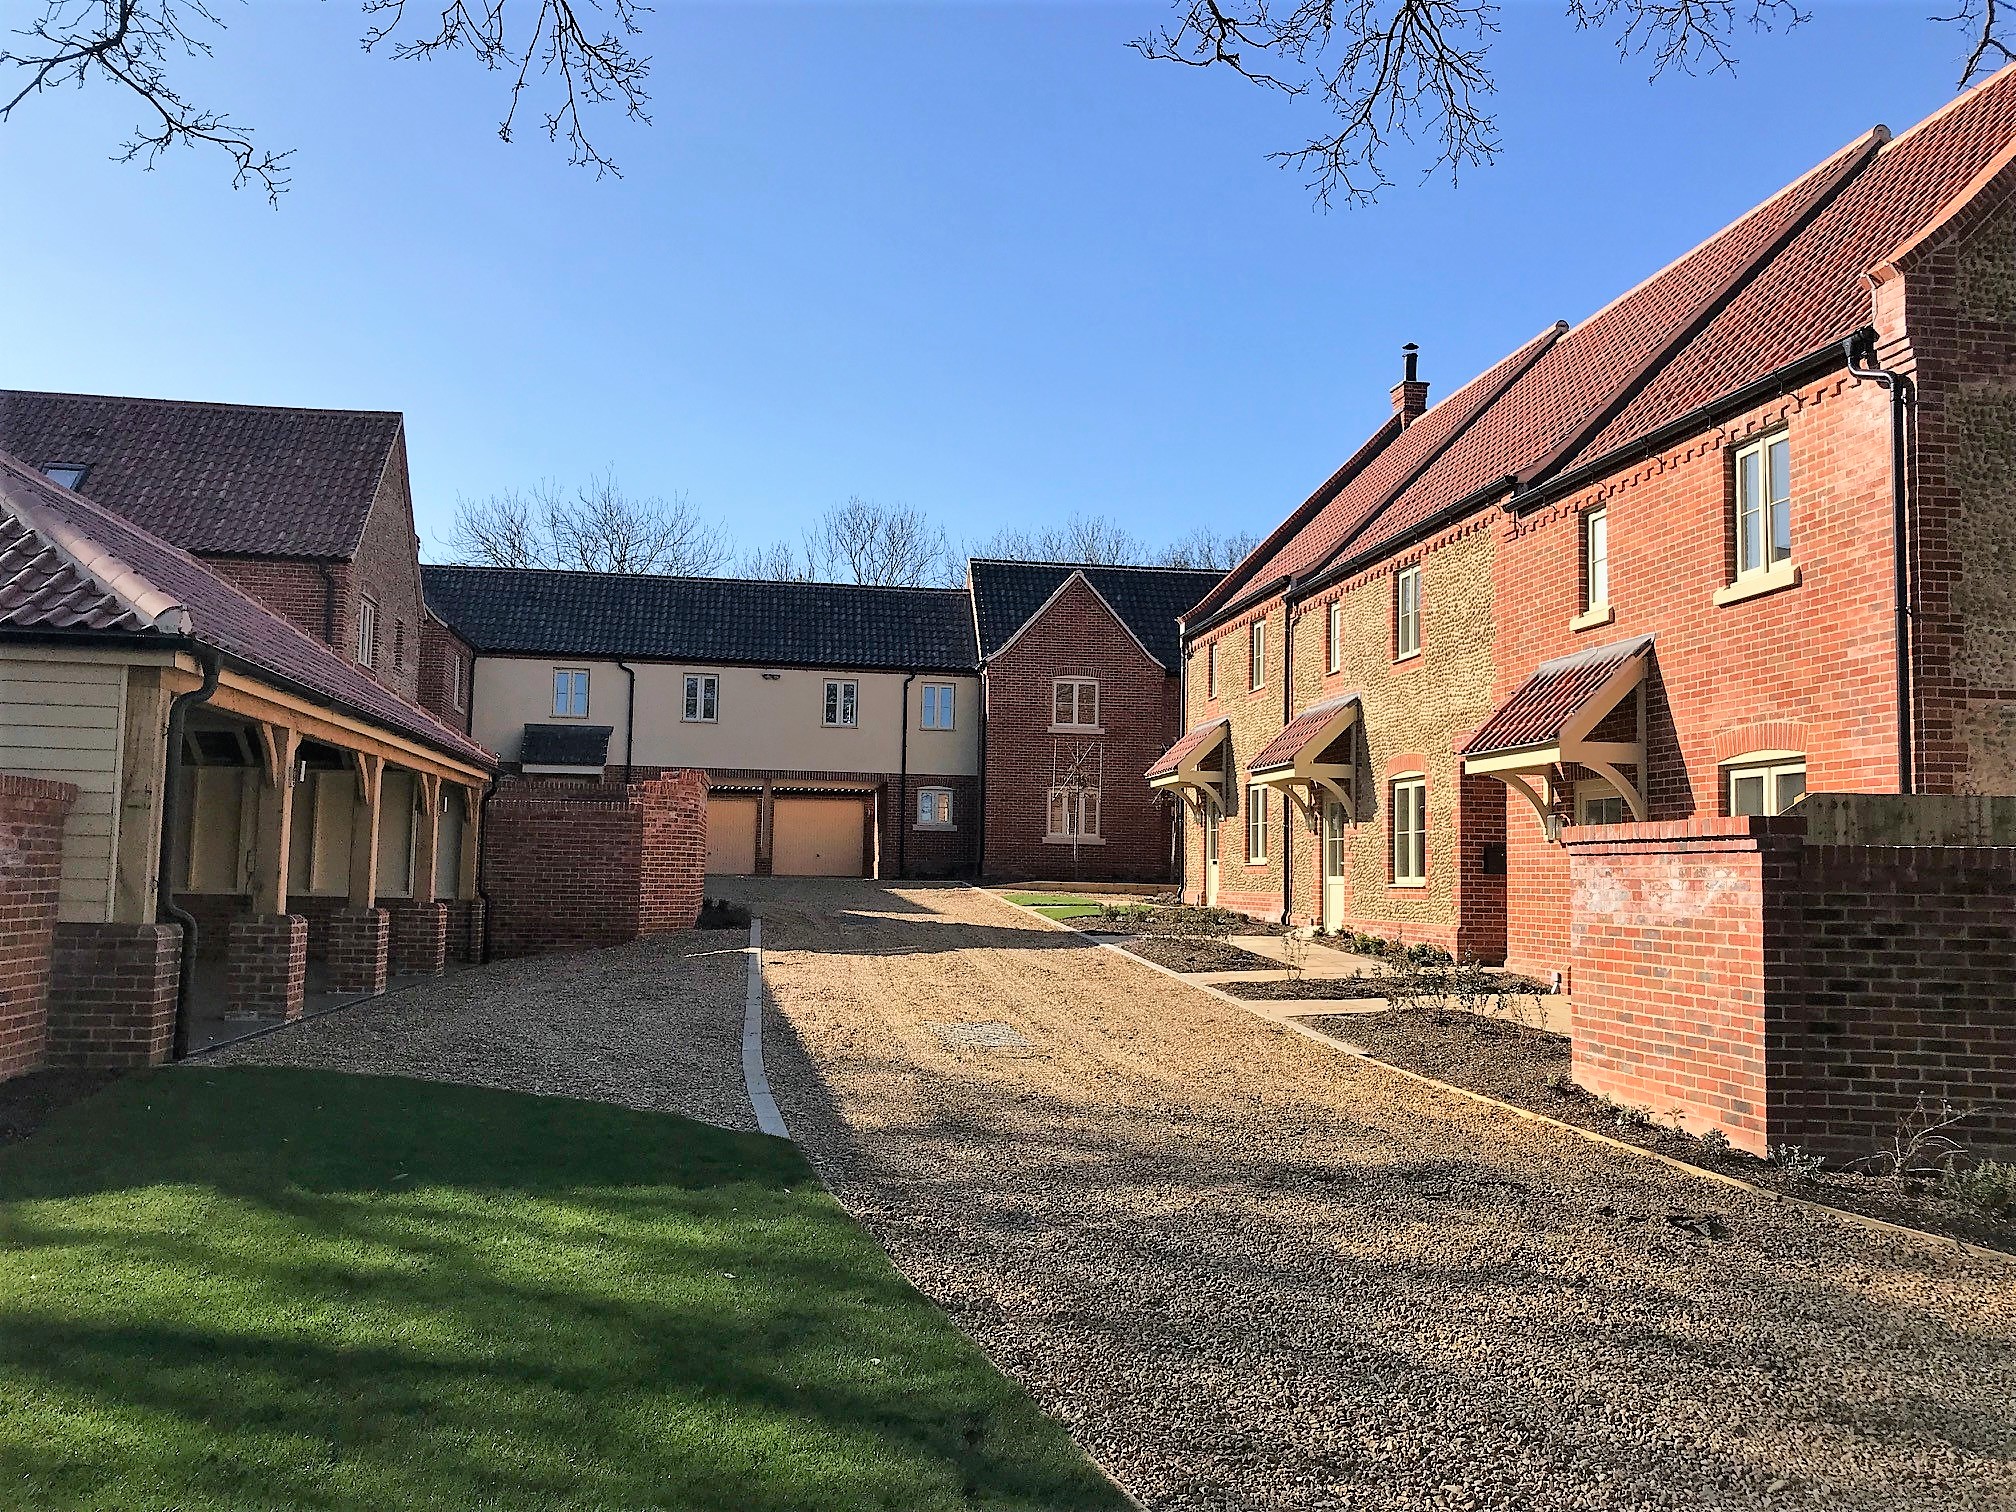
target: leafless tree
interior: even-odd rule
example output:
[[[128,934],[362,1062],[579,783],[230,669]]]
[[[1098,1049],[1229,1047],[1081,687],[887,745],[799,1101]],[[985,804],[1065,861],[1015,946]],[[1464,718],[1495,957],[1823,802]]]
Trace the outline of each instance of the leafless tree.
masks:
[[[1273,161],[1300,173],[1320,206],[1369,203],[1391,182],[1385,167],[1398,142],[1415,143],[1429,156],[1424,173],[1451,176],[1494,161],[1500,142],[1488,101],[1495,89],[1488,61],[1499,10],[1497,0],[1174,0],[1175,21],[1129,44],[1146,57],[1197,68],[1226,70],[1267,91],[1320,100],[1334,118],[1329,129],[1298,147],[1273,154]],[[1648,59],[1654,78],[1670,70],[1692,73],[1734,69],[1742,34],[1794,27],[1808,18],[1796,0],[1567,0],[1567,17],[1579,29],[1610,33],[1622,56]],[[1932,19],[1963,28],[1973,41],[1958,84],[1962,87],[2016,55],[2009,0],[1953,0],[1953,11]]]
[[[1005,560],[1083,563],[1112,565],[1144,562],[1149,550],[1136,534],[1108,517],[1078,511],[1061,524],[1031,527],[1005,527],[968,549],[973,556]]]
[[[570,492],[551,482],[458,503],[448,543],[452,560],[482,565],[561,568],[615,573],[705,575],[718,571],[731,557],[730,543],[722,526],[698,513],[684,495],[637,497],[626,494],[613,472],[596,476]]]
[[[1225,571],[1238,564],[1259,541],[1253,533],[1236,531],[1220,534],[1205,526],[1198,526],[1165,546],[1157,556],[1157,565]]]
[[[276,153],[256,146],[252,129],[188,98],[175,81],[179,64],[210,57],[226,22],[210,0],[18,0],[36,13],[11,33],[17,40],[0,50],[0,68],[11,68],[11,95],[0,85],[0,122],[6,122],[28,99],[62,86],[110,85],[135,97],[143,119],[115,156],[151,165],[175,145],[221,148],[233,163],[235,187],[255,183],[274,201],[289,186],[291,149]],[[364,17],[363,47],[403,61],[429,61],[463,53],[507,80],[508,99],[497,131],[510,142],[527,92],[542,85],[551,92],[541,120],[549,141],[565,142],[570,162],[612,175],[619,170],[588,134],[583,107],[614,106],[631,119],[648,124],[650,58],[631,51],[646,6],[639,0],[442,0],[409,26],[405,0],[358,0]]]
[[[892,586],[945,586],[963,581],[963,563],[951,550],[945,532],[922,511],[904,504],[886,504],[853,496],[825,511],[804,534],[800,548],[779,540],[744,557],[744,575],[779,580],[813,580]]]

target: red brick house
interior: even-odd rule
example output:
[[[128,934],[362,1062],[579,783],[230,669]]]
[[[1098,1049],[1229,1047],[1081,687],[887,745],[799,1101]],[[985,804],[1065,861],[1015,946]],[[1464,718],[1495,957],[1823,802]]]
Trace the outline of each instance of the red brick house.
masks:
[[[0,448],[159,537],[191,553],[410,701],[422,699],[423,612],[403,417],[396,412],[310,409],[0,389]]]
[[[1149,781],[1184,795],[1193,891],[1253,911],[1422,940],[1561,981],[1574,995],[1578,1078],[1756,1150],[1790,1138],[1845,1150],[1919,1095],[2016,1105],[2010,1001],[1983,988],[2014,968],[2000,795],[2016,794],[2016,552],[2016,301],[2007,275],[2016,247],[2016,72],[2006,70],[1900,137],[1877,128],[1579,325],[1557,322],[1432,408],[1409,360],[1391,418],[1187,618],[1185,747],[1154,765]],[[2016,1142],[2016,1112],[1983,1117],[1990,1141]],[[1840,935],[1845,896],[1861,927]]]
[[[1177,859],[1171,806],[1142,788],[1135,777],[1177,732],[1180,665],[1179,616],[1218,583],[1220,572],[1169,568],[1028,563],[976,559],[969,563],[968,582],[980,647],[985,714],[983,874],[992,878],[1163,881],[1173,878]]]

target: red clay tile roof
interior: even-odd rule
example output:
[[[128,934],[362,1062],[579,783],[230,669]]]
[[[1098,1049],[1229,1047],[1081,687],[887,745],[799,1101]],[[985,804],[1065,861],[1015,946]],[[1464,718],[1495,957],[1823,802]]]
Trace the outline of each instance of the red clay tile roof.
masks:
[[[231,584],[190,555],[47,479],[35,468],[0,453],[0,574],[18,562],[19,576],[0,580],[0,633],[107,632],[153,635],[185,634],[247,667],[327,699],[352,713],[488,770],[497,765],[493,754],[393,693],[359,668]]]
[[[87,468],[77,490],[155,535],[196,553],[347,559],[355,554],[371,504],[400,440],[403,421],[398,413],[298,409],[108,396],[0,390],[0,447],[37,470],[63,463]]]
[[[1589,649],[1542,664],[1486,721],[1457,754],[1475,756],[1550,745],[1559,740],[1565,724],[1620,667],[1651,650],[1653,637],[1644,636]]]
[[[1347,546],[1353,556],[1395,539],[1437,513],[1497,481],[1523,473],[1553,456],[1582,429],[1619,403],[1673,345],[1699,324],[1732,287],[1781,246],[1812,208],[1849,180],[1876,144],[1866,135],[1565,334],[1450,448]]]
[[[1144,775],[1149,779],[1174,773],[1181,762],[1202,747],[1208,741],[1229,729],[1229,721],[1223,717],[1189,730],[1157,759]]]
[[[1359,694],[1349,693],[1314,705],[1302,712],[1250,760],[1247,770],[1256,774],[1273,768],[1291,765],[1304,746],[1318,735],[1331,718],[1348,706],[1359,701]]]
[[[1211,607],[1271,591],[1284,578],[1319,566],[1359,530],[1401,489],[1472,423],[1509,383],[1514,382],[1561,334],[1560,326],[1550,326],[1495,365],[1431,408],[1382,449],[1266,557],[1250,569],[1238,568],[1227,580],[1237,586],[1205,602]],[[1321,489],[1311,503],[1324,496]]]
[[[2016,136],[2016,65],[2012,65],[1885,145],[1867,168],[1671,360],[1621,414],[1566,462],[1571,467],[1622,447],[1666,422],[1845,338],[1870,322],[1871,296],[1863,275],[1947,207]]]

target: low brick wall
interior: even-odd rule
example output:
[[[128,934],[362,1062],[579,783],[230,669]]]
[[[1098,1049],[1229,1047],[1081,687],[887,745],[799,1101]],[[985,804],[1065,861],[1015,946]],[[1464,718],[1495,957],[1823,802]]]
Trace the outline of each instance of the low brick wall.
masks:
[[[327,984],[332,992],[374,995],[384,991],[388,980],[391,945],[391,920],[386,910],[377,908],[347,909],[332,916],[328,925]]]
[[[701,905],[706,856],[706,778],[697,771],[682,771],[628,784],[552,784],[530,780],[508,783],[487,806],[483,877],[489,904],[491,954],[498,958],[612,946],[647,934],[693,927]]]
[[[449,958],[465,964],[475,964],[483,959],[485,905],[480,898],[451,900],[445,904],[447,924],[446,944]]]
[[[54,1067],[118,1068],[161,1063],[172,1049],[180,968],[180,927],[172,924],[62,923],[56,928],[48,1022],[47,1062]]]
[[[391,917],[391,970],[398,974],[439,975],[445,970],[449,939],[448,905],[441,902],[420,902],[399,899],[386,905]]]
[[[0,773],[0,1080],[37,1067],[44,1058],[65,818],[79,791],[70,784]]]
[[[1808,844],[1802,818],[1706,820],[1608,827],[1569,834],[1576,1079],[1589,1090],[1679,1121],[1697,1134],[1715,1128],[1752,1154],[1793,1143],[1841,1160],[1869,1155],[1925,1099],[1974,1109],[1958,1133],[1976,1155],[2016,1156],[2016,870],[2016,846]]]
[[[292,914],[258,916],[247,914],[232,920],[228,927],[227,958],[227,998],[231,1011],[292,1019],[299,1017],[304,1004],[308,932],[307,920]]]

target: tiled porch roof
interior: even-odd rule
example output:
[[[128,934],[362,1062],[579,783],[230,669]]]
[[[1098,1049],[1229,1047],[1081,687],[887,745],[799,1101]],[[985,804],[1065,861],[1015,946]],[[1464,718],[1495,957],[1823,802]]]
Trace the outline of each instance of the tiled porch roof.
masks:
[[[1628,662],[1647,653],[1653,645],[1652,636],[1640,636],[1543,663],[1486,721],[1457,754],[1470,757],[1551,745],[1559,740],[1568,721]]]
[[[1202,750],[1211,742],[1222,737],[1229,729],[1229,721],[1222,717],[1189,730],[1160,756],[1144,775],[1149,779],[1173,775],[1183,761]]]
[[[0,584],[0,633],[89,633],[187,638],[212,648],[245,667],[328,700],[351,713],[485,769],[495,768],[495,755],[400,697],[370,675],[212,571],[192,556],[42,475],[9,455],[0,452],[0,573],[15,568]]]
[[[1359,701],[1359,694],[1350,693],[1314,705],[1297,716],[1250,761],[1249,770],[1256,775],[1267,770],[1291,765],[1309,742],[1317,738],[1334,717]]]

